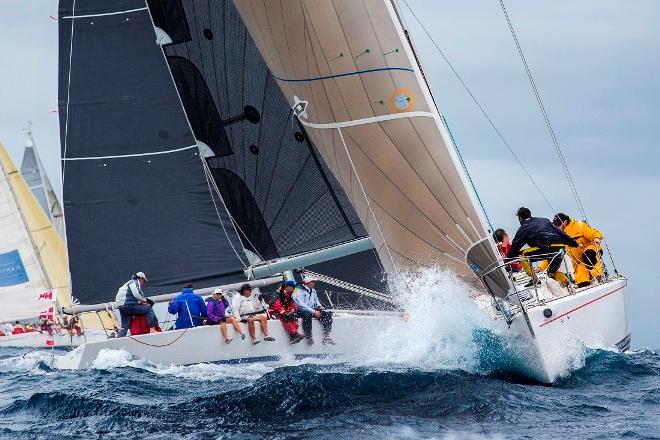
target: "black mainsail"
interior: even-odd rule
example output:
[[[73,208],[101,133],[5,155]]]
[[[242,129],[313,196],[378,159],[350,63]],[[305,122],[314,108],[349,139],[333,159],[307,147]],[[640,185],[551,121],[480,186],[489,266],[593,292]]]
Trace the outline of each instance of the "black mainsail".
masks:
[[[98,302],[112,298],[118,286],[135,271],[144,271],[149,277],[149,291],[175,291],[186,281],[203,287],[241,280],[245,261],[241,263],[241,245],[228,217],[210,191],[195,139],[192,134],[165,59],[156,41],[149,12],[143,0],[62,0],[59,11],[60,51],[59,104],[66,227],[73,295],[84,303]]]
[[[200,288],[239,280],[248,262],[296,254],[366,236],[366,232],[345,194],[300,125],[258,51],[232,2],[226,1],[123,0],[117,1],[66,0],[60,3],[60,105],[65,211],[73,294],[84,303],[108,300],[129,274],[141,269],[149,275],[151,291],[175,291],[188,280]],[[368,259],[374,272],[345,277],[356,283],[380,279],[378,259],[372,251],[343,259]]]

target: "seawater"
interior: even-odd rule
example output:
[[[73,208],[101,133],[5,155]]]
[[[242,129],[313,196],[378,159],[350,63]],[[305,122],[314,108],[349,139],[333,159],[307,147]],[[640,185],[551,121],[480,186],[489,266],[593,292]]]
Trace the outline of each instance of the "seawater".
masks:
[[[468,297],[469,289],[446,272],[430,271],[399,278],[395,283],[396,295],[408,313],[408,323],[403,330],[383,332],[367,355],[339,361],[321,360],[274,364],[156,366],[122,351],[104,351],[89,370],[65,371],[50,368],[50,357],[61,353],[42,350],[0,349],[0,439],[87,439],[138,438],[159,439],[292,438],[477,439],[660,438],[660,356],[649,348],[622,354],[604,349],[587,349],[576,342],[558,344],[555,360],[561,375],[552,387],[537,383],[524,356],[513,356],[516,341],[508,340],[506,329],[480,311]]]

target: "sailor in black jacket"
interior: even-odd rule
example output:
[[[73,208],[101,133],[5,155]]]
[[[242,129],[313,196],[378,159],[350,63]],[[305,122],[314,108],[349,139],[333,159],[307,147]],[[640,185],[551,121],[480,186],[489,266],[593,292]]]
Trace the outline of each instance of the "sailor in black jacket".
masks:
[[[521,253],[527,257],[537,256],[537,258],[531,258],[527,261],[523,259],[521,263],[526,272],[534,278],[530,262],[548,259],[547,254],[556,254],[564,245],[572,247],[577,247],[578,243],[571,237],[553,225],[549,219],[543,218],[532,217],[529,208],[521,207],[517,212],[518,219],[521,225],[516,233],[507,256],[509,259],[518,257],[524,245],[530,246],[530,248]],[[548,275],[563,284],[567,284],[568,280],[565,274],[558,272],[559,267],[562,261],[560,256],[556,255],[550,262],[547,269]]]

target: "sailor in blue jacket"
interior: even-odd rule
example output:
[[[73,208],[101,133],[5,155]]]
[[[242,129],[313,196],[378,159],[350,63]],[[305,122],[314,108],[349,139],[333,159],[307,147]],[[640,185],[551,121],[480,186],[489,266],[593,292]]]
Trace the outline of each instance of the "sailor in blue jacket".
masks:
[[[565,246],[577,247],[578,243],[571,237],[555,226],[546,218],[532,217],[531,212],[527,207],[521,207],[516,213],[521,226],[516,233],[506,258],[512,259],[517,257],[521,254],[526,257],[519,262],[536,283],[536,277],[531,267],[532,262],[550,259],[547,271],[548,275],[564,285],[568,285],[568,279],[564,273],[558,270],[563,259],[563,255],[559,253]],[[521,251],[526,244],[530,248]]]
[[[175,329],[189,328],[199,326],[207,315],[206,305],[202,297],[194,292],[192,284],[186,284],[182,292],[172,301],[168,304],[168,312],[171,314],[177,314],[177,319],[175,325]]]

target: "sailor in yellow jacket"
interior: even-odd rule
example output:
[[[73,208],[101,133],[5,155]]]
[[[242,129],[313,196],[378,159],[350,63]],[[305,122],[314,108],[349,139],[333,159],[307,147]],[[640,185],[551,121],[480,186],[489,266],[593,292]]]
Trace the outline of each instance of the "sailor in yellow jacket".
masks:
[[[577,241],[580,247],[575,248],[567,248],[567,253],[570,257],[573,264],[575,281],[578,287],[585,287],[592,283],[595,278],[603,276],[604,272],[602,263],[600,258],[602,254],[601,243],[603,236],[600,231],[590,226],[585,222],[572,219],[567,215],[563,213],[558,213],[553,220],[553,224]]]

